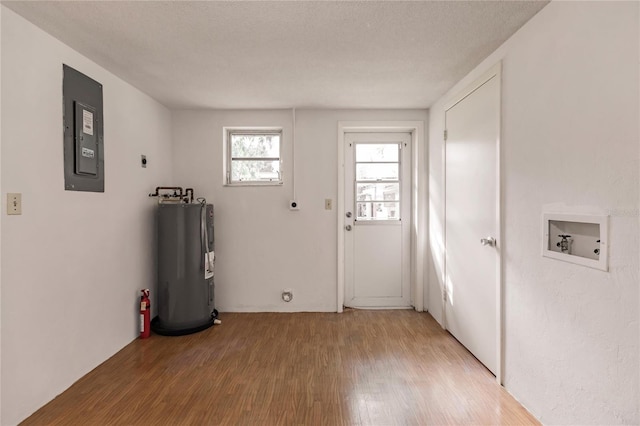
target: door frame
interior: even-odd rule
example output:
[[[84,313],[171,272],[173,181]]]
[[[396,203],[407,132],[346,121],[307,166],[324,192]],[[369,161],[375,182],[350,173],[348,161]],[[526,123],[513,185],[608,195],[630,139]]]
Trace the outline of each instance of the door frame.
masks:
[[[426,201],[426,157],[420,161],[422,157],[426,155],[426,147],[424,147],[424,121],[338,121],[337,153],[338,159],[337,200],[336,204],[337,220],[337,301],[336,312],[341,313],[344,309],[345,285],[344,221],[345,173],[345,158],[344,153],[346,133],[410,133],[412,149],[410,167],[411,171],[410,200],[411,204],[410,223],[410,277],[411,303],[416,311],[422,312],[424,308],[424,262],[425,256],[427,213],[425,205]]]
[[[446,116],[449,110],[462,101],[483,85],[493,78],[497,78],[499,83],[498,112],[496,150],[496,159],[497,163],[495,179],[496,187],[496,216],[495,220],[496,230],[496,248],[498,252],[498,264],[496,268],[496,329],[497,344],[496,381],[501,385],[503,384],[504,360],[504,351],[503,340],[504,334],[503,313],[504,309],[503,288],[503,252],[504,242],[502,238],[503,231],[502,208],[503,204],[502,181],[502,151],[501,147],[502,131],[502,62],[500,61],[491,67],[449,100],[446,104],[444,110],[444,128],[447,132]],[[446,200],[447,183],[446,178],[446,138],[443,144],[444,197],[444,234],[443,243],[445,255],[443,261],[443,274],[445,286],[443,290],[442,307],[443,327],[447,329],[446,304],[446,284],[448,279],[447,274],[446,255],[447,251],[446,242],[446,213],[447,209]]]

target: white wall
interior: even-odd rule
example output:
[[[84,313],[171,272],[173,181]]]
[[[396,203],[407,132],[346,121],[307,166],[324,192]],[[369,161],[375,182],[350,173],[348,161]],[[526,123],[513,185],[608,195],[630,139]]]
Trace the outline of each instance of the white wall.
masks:
[[[638,2],[552,2],[430,109],[430,242],[433,255],[429,311],[441,322],[443,193],[442,138],[445,101],[502,58],[503,62],[503,106],[502,145],[505,315],[504,319],[505,387],[545,424],[639,424],[639,255],[639,127]],[[541,213],[545,210],[610,213],[610,269],[609,273],[542,257]]]
[[[2,346],[2,269],[2,262],[1,243],[0,244],[0,423],[1,425],[2,413],[2,388],[1,384]],[[1,100],[2,96],[2,85],[0,84],[0,198],[5,194],[1,191],[2,173],[2,131],[1,133],[2,125],[2,104]],[[2,12],[4,8],[0,6],[0,82],[2,81],[2,69],[1,65],[2,51]],[[1,210],[0,213],[0,242],[1,240],[3,215]],[[4,205],[0,200],[0,208]]]
[[[152,213],[154,203],[146,196],[157,185],[171,183],[171,116],[167,109],[2,6],[2,156],[1,160],[2,208],[2,299],[1,304],[2,342],[2,425],[16,424],[135,338],[138,326],[137,303],[140,288],[154,287],[155,277]],[[102,83],[104,88],[105,193],[64,191],[62,123],[62,66],[64,62]],[[6,192],[22,192],[23,214],[19,216],[4,216]],[[140,168],[140,154],[147,154],[149,161],[148,169]]]
[[[223,111],[179,111],[173,113],[174,166],[175,182],[184,186],[193,186],[197,193],[215,204],[216,248],[216,306],[222,311],[336,311],[337,298],[337,212],[335,208],[337,192],[337,137],[338,121],[356,121],[427,120],[427,110],[297,110],[295,176],[300,211],[289,211],[288,202],[292,197],[291,110],[248,111],[227,110]],[[223,187],[223,130],[224,126],[279,126],[283,128],[284,185],[280,187]],[[294,300],[288,304],[281,300],[281,291],[285,288],[294,289]],[[333,199],[334,209],[330,211],[324,209],[324,198]]]

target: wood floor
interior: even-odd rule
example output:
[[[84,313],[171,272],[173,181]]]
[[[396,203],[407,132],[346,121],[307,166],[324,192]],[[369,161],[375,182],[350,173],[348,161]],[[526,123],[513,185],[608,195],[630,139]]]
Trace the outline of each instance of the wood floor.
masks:
[[[536,420],[500,386],[485,368],[427,314],[410,311],[348,311],[344,313],[296,313],[220,314],[223,324],[190,336],[168,337],[153,335],[148,339],[134,341],[23,422],[28,425],[343,425],[538,424]]]

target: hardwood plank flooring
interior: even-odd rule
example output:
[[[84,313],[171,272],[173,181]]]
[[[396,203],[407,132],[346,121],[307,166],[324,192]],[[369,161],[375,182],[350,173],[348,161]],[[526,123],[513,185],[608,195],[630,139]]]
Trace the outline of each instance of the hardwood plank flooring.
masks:
[[[369,311],[347,310],[344,314],[326,313],[221,313],[223,324],[193,335],[178,337],[152,336],[148,339],[134,341],[81,379],[22,423],[28,425],[411,425],[446,424],[540,424],[496,382],[495,378],[463,347],[437,324],[429,314],[410,311]]]

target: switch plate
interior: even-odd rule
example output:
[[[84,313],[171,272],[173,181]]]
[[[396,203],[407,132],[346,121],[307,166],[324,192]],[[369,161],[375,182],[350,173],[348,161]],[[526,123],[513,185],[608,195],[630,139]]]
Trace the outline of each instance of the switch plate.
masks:
[[[325,199],[325,210],[332,210],[332,199]]]
[[[21,193],[7,193],[7,215],[22,215]]]
[[[146,168],[147,166],[147,160],[146,155],[141,155],[141,166],[142,168]]]

